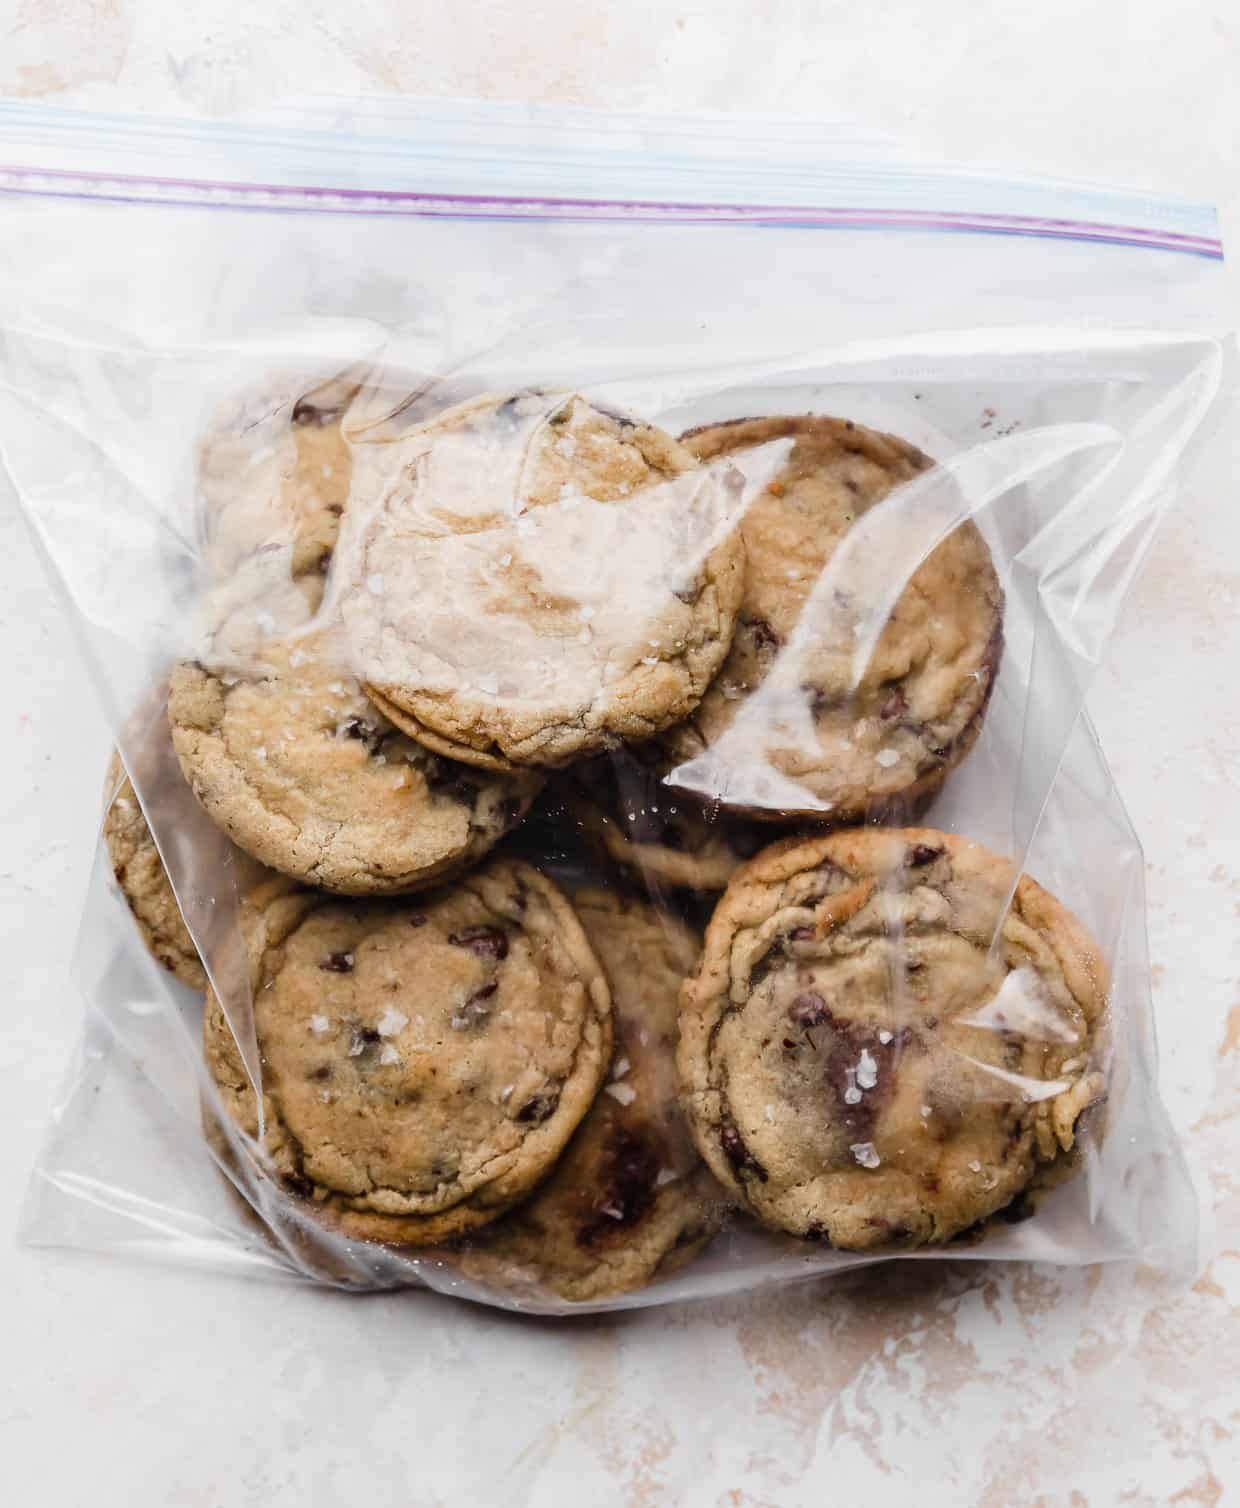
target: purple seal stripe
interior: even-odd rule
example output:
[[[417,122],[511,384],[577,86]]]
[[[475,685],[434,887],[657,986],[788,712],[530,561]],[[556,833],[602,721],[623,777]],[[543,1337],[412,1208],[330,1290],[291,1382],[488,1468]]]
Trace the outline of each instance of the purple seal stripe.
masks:
[[[1224,247],[1218,238],[1141,226],[1042,216],[922,209],[821,206],[521,195],[458,194],[286,184],[264,184],[0,165],[0,192],[59,198],[93,198],[117,203],[193,205],[241,209],[455,218],[733,224],[811,228],[896,228],[1034,236],[1177,251],[1222,260]]]

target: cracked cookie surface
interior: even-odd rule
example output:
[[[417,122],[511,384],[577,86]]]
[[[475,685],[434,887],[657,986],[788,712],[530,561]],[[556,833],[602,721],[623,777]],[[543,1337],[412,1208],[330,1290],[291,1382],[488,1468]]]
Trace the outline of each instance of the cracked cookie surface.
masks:
[[[554,767],[625,740],[647,738],[693,710],[727,652],[741,590],[743,550],[735,525],[740,509],[740,480],[729,466],[705,467],[661,430],[603,412],[577,396],[530,393],[468,402],[406,434],[384,480],[351,501],[338,551],[333,595],[350,637],[353,663],[372,697],[390,719],[438,753],[499,771],[525,764]]]
[[[690,1138],[680,1108],[674,1061],[678,990],[696,960],[700,941],[686,926],[644,902],[596,889],[576,891],[572,903],[611,984],[615,1025],[615,1047],[608,1080],[554,1170],[526,1202],[480,1234],[462,1256],[467,1274],[506,1285],[538,1284],[571,1301],[591,1300],[636,1288],[692,1259],[713,1235],[721,1219],[721,1191],[703,1165]]]
[[[746,548],[745,586],[731,649],[718,675],[690,719],[661,736],[666,771],[683,766],[675,779],[685,787],[773,820],[798,813],[835,824],[871,818],[909,820],[975,743],[998,669],[1002,646],[1002,593],[987,546],[972,522],[961,523],[936,545],[933,523],[947,506],[943,490],[931,505],[911,490],[901,502],[891,495],[932,471],[932,463],[908,443],[845,420],[803,415],[739,420],[690,431],[681,442],[708,463],[725,457],[741,468],[775,473],[752,499],[741,526]],[[856,650],[872,629],[876,637],[864,666],[855,666]],[[892,498],[881,519],[872,510]]]
[[[242,925],[250,961],[255,1033],[262,1069],[266,1155],[289,1189],[312,1203],[320,1219],[351,1237],[420,1245],[438,1243],[492,1220],[531,1188],[555,1161],[595,1096],[610,1055],[612,1032],[608,984],[571,907],[553,884],[526,864],[496,860],[456,884],[419,899],[350,902],[299,889],[283,879],[258,889],[243,906]],[[257,1104],[219,1001],[210,993],[203,1027],[206,1060],[230,1118],[251,1136],[257,1136]]]
[[[1105,967],[1085,930],[1053,896],[979,845],[930,829],[846,832],[775,844],[734,876],[711,921],[699,970],[682,991],[679,1065],[692,1132],[715,1176],[765,1225],[849,1249],[942,1242],[1006,1206],[1029,1185],[1036,1171],[1072,1149],[1077,1117],[1102,1091],[1100,1035],[1108,989]]]
[[[200,803],[241,849],[265,864],[295,878],[345,894],[392,893],[426,887],[473,864],[520,821],[542,782],[536,771],[502,775],[469,768],[440,757],[400,732],[373,706],[346,668],[335,630],[318,630],[262,641],[212,670],[199,663],[181,664],[170,678],[168,713],[174,747],[184,773]]]
[[[109,770],[109,783],[119,783],[104,819],[103,834],[116,881],[128,904],[136,924],[151,954],[183,983],[199,992],[207,988],[206,974],[179,907],[174,892],[148,824],[118,755],[114,755]]]

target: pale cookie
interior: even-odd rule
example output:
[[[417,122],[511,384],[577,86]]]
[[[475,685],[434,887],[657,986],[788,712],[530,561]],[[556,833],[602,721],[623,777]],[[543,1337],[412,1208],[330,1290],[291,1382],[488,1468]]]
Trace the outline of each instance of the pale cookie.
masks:
[[[415,1245],[435,1244],[493,1220],[547,1173],[588,1109],[605,1075],[613,1039],[608,985],[573,911],[556,887],[527,865],[496,860],[454,885],[414,901],[349,901],[299,889],[282,880],[258,889],[243,906],[242,925],[250,961],[255,1036],[261,1061],[265,1158],[288,1189],[308,1201],[318,1218],[349,1237]],[[256,1100],[219,1001],[209,993],[204,1027],[206,1059],[228,1117],[250,1137],[258,1137]]]
[[[332,604],[344,617],[356,671],[384,715],[438,753],[499,771],[527,765],[556,767],[623,741],[648,737],[691,713],[727,653],[741,589],[743,550],[734,526],[742,504],[740,478],[727,466],[706,468],[660,430],[602,412],[578,396],[530,394],[468,402],[409,432],[349,505],[337,558]]]
[[[774,820],[798,814],[838,824],[869,819],[908,820],[975,743],[996,676],[1002,647],[1002,594],[986,544],[972,522],[962,522],[935,546],[935,526],[951,506],[945,483],[928,498],[930,461],[909,444],[845,420],[808,416],[738,420],[689,432],[681,441],[705,461],[732,460],[741,469],[776,474],[750,502],[742,527],[747,559],[744,593],[731,653],[691,719],[662,736],[666,771],[676,786]],[[882,502],[881,516],[866,517]]]
[[[384,894],[424,888],[477,862],[521,820],[542,782],[536,771],[498,776],[444,760],[397,731],[366,698],[355,679],[344,669],[331,631],[319,630],[265,641],[227,668],[184,663],[172,674],[167,707],[173,743],[184,774],[205,810],[241,849],[272,868],[306,882],[345,894]]]
[[[693,1134],[713,1172],[763,1224],[848,1249],[943,1242],[1014,1201],[1040,1169],[1072,1149],[1077,1117],[1103,1090],[1100,1035],[1108,988],[1106,969],[1083,927],[1047,891],[980,846],[931,829],[859,830],[775,844],[734,876],[709,925],[700,969],[682,991],[679,1066]]]
[[[147,947],[155,959],[189,987],[201,991],[208,987],[206,974],[183,917],[158,850],[135,793],[118,756],[114,755],[109,770],[109,781],[117,790],[104,818],[103,833],[115,878]]]
[[[471,1242],[461,1264],[468,1275],[504,1285],[542,1287],[569,1301],[594,1300],[637,1288],[685,1263],[698,1253],[718,1228],[722,1211],[721,1190],[702,1164],[682,1119],[674,1064],[678,990],[697,959],[699,940],[687,927],[641,901],[623,899],[600,889],[576,892],[573,906],[612,986],[616,1041],[609,1079],[553,1171],[528,1200]]]

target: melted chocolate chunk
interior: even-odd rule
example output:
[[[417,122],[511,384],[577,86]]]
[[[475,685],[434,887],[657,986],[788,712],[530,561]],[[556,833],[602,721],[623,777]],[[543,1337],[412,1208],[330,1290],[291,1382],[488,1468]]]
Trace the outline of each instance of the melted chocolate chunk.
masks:
[[[755,649],[760,653],[777,651],[781,646],[782,642],[781,638],[766,620],[754,618],[747,621],[746,625],[754,642]]]
[[[314,1191],[314,1186],[310,1179],[299,1173],[285,1175],[284,1182],[291,1193],[303,1198],[310,1198]]]
[[[901,1053],[914,1038],[910,1028],[902,1028],[885,1044],[869,1026],[833,1020],[831,1024],[831,1039],[824,1070],[827,1085],[835,1101],[834,1115],[855,1141],[869,1140],[874,1121],[893,1090],[895,1066]],[[868,1053],[874,1064],[875,1081],[870,1087],[864,1088],[857,1082],[857,1070],[863,1053]],[[859,1091],[859,1098],[849,1102]]]
[[[907,867],[914,868],[922,867],[942,856],[945,850],[941,847],[923,844],[916,844],[907,852],[905,862]]]
[[[810,941],[814,940],[817,934],[815,928],[811,926],[800,926],[791,930],[788,934],[789,939],[793,941]]]
[[[417,913],[409,918],[409,925],[415,928],[419,928],[427,924],[428,919],[426,915],[422,913]]]
[[[479,958],[501,961],[508,955],[508,939],[506,933],[499,927],[484,925],[477,925],[449,935],[448,942],[453,945],[466,948]]]
[[[491,999],[497,993],[498,985],[497,981],[492,981],[472,994],[458,1010],[453,1013],[450,1019],[451,1028],[458,1031],[470,1030],[486,1021],[494,1008]]]
[[[810,991],[801,994],[796,997],[789,1008],[788,1015],[797,1025],[808,1028],[823,1025],[832,1017],[823,997],[816,992]]]
[[[558,1106],[560,1096],[558,1092],[548,1092],[534,1096],[517,1111],[516,1119],[521,1122],[540,1122],[549,1118]]]
[[[768,1180],[768,1173],[747,1148],[739,1131],[734,1125],[724,1125],[720,1131],[720,1143],[725,1156],[734,1169],[741,1175],[751,1173],[764,1183]]]
[[[594,1201],[590,1217],[578,1229],[577,1242],[585,1247],[605,1242],[608,1236],[630,1228],[646,1214],[654,1202],[661,1163],[660,1151],[649,1139],[628,1129],[617,1129],[610,1137],[604,1149],[600,1171],[601,1192]]]
[[[349,952],[332,952],[325,956],[318,966],[320,970],[339,973],[347,973],[352,972],[354,965],[354,955]]]

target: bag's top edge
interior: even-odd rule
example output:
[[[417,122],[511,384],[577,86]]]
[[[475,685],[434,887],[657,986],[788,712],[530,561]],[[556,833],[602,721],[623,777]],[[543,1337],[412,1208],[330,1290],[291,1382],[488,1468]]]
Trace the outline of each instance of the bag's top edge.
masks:
[[[881,139],[850,126],[790,119],[613,115],[582,110],[434,100],[341,102],[278,108],[258,120],[201,120],[109,115],[18,103],[0,103],[0,191],[45,197],[246,209],[459,218],[748,224],[806,228],[907,229],[1023,235],[1138,246],[1222,258],[1216,215],[1209,204],[1044,178],[1007,177],[966,167],[912,164]]]

